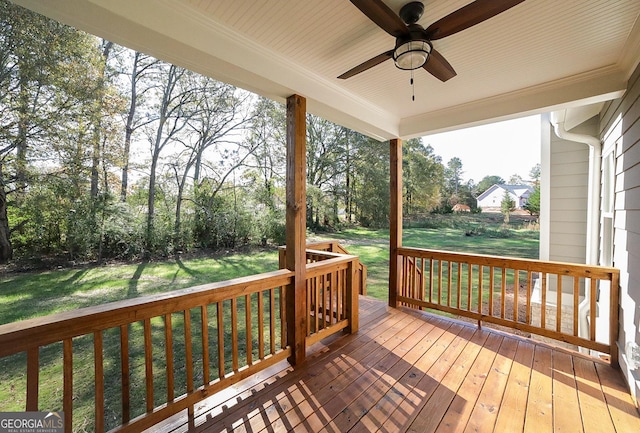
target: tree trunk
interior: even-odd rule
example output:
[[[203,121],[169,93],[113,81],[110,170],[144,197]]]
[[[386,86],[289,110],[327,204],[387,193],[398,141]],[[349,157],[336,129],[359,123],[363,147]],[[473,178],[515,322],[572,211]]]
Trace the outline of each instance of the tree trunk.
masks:
[[[0,263],[6,263],[13,258],[13,251],[10,239],[10,233],[7,212],[7,208],[6,193],[3,178],[2,165],[0,162]]]
[[[96,97],[95,110],[93,114],[93,131],[92,142],[93,146],[92,157],[90,197],[94,199],[98,196],[100,175],[99,171],[99,167],[101,160],[101,146],[102,124],[101,118],[103,109],[104,101],[105,78],[107,62],[113,43],[103,39],[102,63],[100,65],[100,78]]]
[[[19,119],[18,124],[18,130],[16,140],[16,191],[19,196],[26,190],[27,182],[27,133],[29,118],[29,104],[28,81],[25,77],[21,75],[19,89],[19,98],[18,115]]]
[[[148,192],[148,211],[147,215],[146,238],[146,244],[145,253],[148,258],[151,254],[153,242],[153,232],[155,208],[155,199],[156,177],[156,171],[158,155],[154,153],[151,166],[150,172]]]
[[[141,54],[136,51],[133,64],[131,76],[131,90],[130,103],[125,130],[125,137],[123,155],[123,163],[121,181],[121,191],[120,195],[122,203],[126,201],[128,186],[128,175],[130,151],[131,139],[134,130],[133,126],[135,117],[135,113],[137,105],[137,91],[138,65]]]

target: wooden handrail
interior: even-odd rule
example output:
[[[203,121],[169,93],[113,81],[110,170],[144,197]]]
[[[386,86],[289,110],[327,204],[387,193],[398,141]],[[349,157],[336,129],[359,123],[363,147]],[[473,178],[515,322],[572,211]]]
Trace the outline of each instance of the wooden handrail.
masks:
[[[325,260],[335,257],[347,255],[351,255],[344,246],[341,245],[338,241],[332,240],[313,242],[306,244],[307,258],[308,262],[314,262],[320,259]],[[367,266],[357,259],[355,281],[360,295],[366,295],[367,270]],[[280,268],[285,268],[284,263],[286,251],[286,246],[279,246],[279,256]]]
[[[609,354],[612,365],[617,365],[619,272],[616,268],[527,259],[402,247],[397,249],[403,265],[400,270],[402,283],[397,297],[399,304],[421,308],[428,308],[476,319],[479,323],[488,322],[535,334],[600,352]],[[598,341],[595,334],[598,330],[596,310],[598,291],[604,287],[609,288],[609,334],[605,337],[606,341]],[[519,313],[519,295],[526,295],[524,315]],[[583,320],[578,311],[583,308],[590,311]],[[539,293],[539,300],[531,300],[534,293]],[[506,297],[513,297],[511,304],[506,303]],[[509,286],[512,293],[506,292]]]

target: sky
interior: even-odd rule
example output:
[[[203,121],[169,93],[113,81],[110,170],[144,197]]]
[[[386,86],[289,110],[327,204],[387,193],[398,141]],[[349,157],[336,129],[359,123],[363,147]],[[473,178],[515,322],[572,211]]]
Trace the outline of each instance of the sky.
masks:
[[[452,157],[458,157],[462,162],[463,173],[462,177],[465,182],[472,178],[476,184],[486,176],[496,175],[502,177],[506,182],[513,174],[519,174],[525,181],[530,178],[529,173],[532,168],[540,162],[540,115],[527,117],[437,134],[422,137],[423,143],[431,145],[434,149],[434,153],[442,157],[442,162],[446,165]]]

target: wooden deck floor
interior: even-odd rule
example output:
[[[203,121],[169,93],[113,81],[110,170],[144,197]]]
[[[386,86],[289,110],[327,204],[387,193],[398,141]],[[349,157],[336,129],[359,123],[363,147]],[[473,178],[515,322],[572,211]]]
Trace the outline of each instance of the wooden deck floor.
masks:
[[[152,431],[243,432],[509,432],[572,432],[621,433],[640,432],[640,417],[626,389],[620,373],[603,363],[519,337],[420,312],[388,308],[383,302],[361,297],[360,311],[361,327],[357,335],[341,335],[310,348],[309,360],[294,371],[285,361],[201,403],[195,410],[195,421],[189,424],[185,413],[154,427]]]

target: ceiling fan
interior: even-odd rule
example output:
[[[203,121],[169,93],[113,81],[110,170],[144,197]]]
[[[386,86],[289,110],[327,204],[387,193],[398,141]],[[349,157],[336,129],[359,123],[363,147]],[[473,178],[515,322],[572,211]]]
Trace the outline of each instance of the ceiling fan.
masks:
[[[421,67],[440,80],[444,82],[455,76],[456,72],[446,59],[437,51],[433,47],[431,41],[437,40],[469,28],[503,12],[525,0],[477,0],[457,10],[435,22],[425,29],[417,22],[421,17],[424,11],[424,4],[419,1],[413,1],[404,5],[397,16],[382,0],[349,0],[372,21],[385,31],[396,38],[396,43],[394,48],[370,59],[342,74],[337,78],[346,79],[365,71],[393,57],[396,66],[400,69],[413,70]]]

